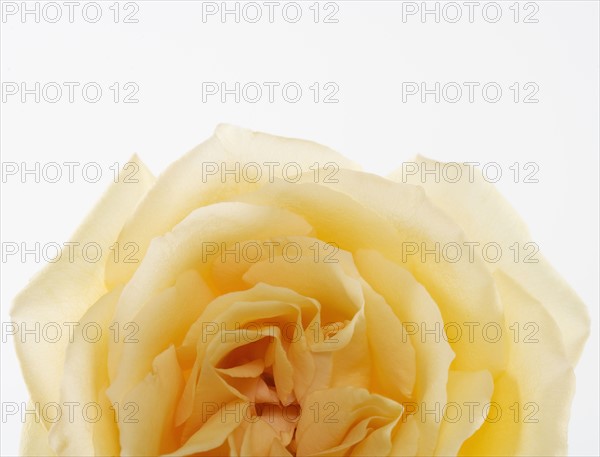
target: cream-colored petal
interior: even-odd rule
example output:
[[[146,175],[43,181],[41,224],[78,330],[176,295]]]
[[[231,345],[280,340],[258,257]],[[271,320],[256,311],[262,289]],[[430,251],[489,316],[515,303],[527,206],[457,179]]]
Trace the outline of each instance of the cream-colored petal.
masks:
[[[119,405],[119,425],[121,448],[121,455],[134,457],[149,456],[154,456],[177,449],[177,437],[173,434],[174,424],[174,414],[177,402],[183,387],[183,377],[177,362],[175,348],[171,346],[155,358],[152,368],[152,373],[148,374],[144,380],[124,396],[123,401]]]
[[[450,216],[464,229],[469,241],[482,243],[496,242],[503,248],[503,254],[497,263],[486,263],[490,270],[501,270],[519,283],[530,295],[543,304],[560,328],[569,358],[573,366],[578,359],[589,333],[589,317],[585,306],[569,286],[539,253],[529,260],[540,260],[536,263],[526,263],[524,256],[532,252],[530,248],[525,251],[525,244],[533,242],[522,219],[491,183],[486,182],[482,176],[480,170],[463,164],[455,164],[461,171],[461,178],[456,182],[451,183],[441,178],[437,184],[431,175],[428,179],[421,179],[420,174],[412,175],[403,174],[401,169],[391,175],[392,179],[401,180],[421,186],[426,191],[427,195],[439,208]],[[414,161],[420,167],[428,167],[431,171],[436,166],[441,167],[445,164],[418,156]],[[514,256],[515,242],[519,245],[519,261],[515,262]]]
[[[419,427],[417,423],[418,418],[414,415],[403,415],[392,439],[392,448],[389,455],[396,457],[405,457],[418,455],[419,441]]]
[[[207,243],[232,242],[251,239],[261,239],[286,235],[305,235],[311,230],[310,226],[300,217],[284,210],[240,203],[219,203],[195,210],[171,231],[153,240],[143,260],[123,291],[122,297],[117,308],[116,321],[129,322],[153,296],[173,284],[181,272],[194,268],[205,271],[210,269],[210,258],[207,253]]]
[[[285,406],[290,404],[295,400],[294,391],[294,368],[288,358],[286,351],[283,347],[281,340],[282,339],[280,330],[275,326],[273,333],[275,337],[271,345],[273,352],[273,372],[275,387],[277,391],[280,402]]]
[[[301,317],[302,322],[297,324],[311,329],[317,319],[321,308],[319,302],[311,298],[303,296],[289,289],[260,282],[250,288],[245,290],[227,293],[219,296],[208,305],[200,317],[190,328],[183,342],[183,348],[195,347],[199,344],[208,344],[222,326],[228,328],[235,327],[235,321],[240,325],[251,322],[255,319],[278,318],[285,316],[292,316]]]
[[[74,404],[74,414],[64,413],[60,419],[50,430],[50,442],[57,455],[66,456],[107,456],[116,455],[120,452],[118,429],[111,403],[106,395],[105,390],[109,383],[107,366],[109,339],[114,336],[109,327],[122,287],[118,287],[101,298],[90,308],[79,322],[78,328],[98,328],[102,329],[99,339],[91,340],[81,332],[74,332],[74,337],[67,350],[61,389],[60,405]],[[97,405],[88,408],[84,405]],[[96,419],[97,412],[101,415]],[[94,419],[89,421],[86,417]]]
[[[43,420],[35,414],[28,413],[25,418],[25,422],[22,428],[19,455],[26,457],[52,457],[56,456],[53,449],[49,446],[48,431]],[[27,411],[34,411],[34,402],[30,401],[27,406]]]
[[[323,350],[335,351],[332,355],[332,367],[329,387],[352,387],[368,389],[373,382],[373,368],[369,357],[371,356],[364,307],[353,317],[350,322],[345,324],[341,330],[334,329],[336,333],[322,343],[319,348]]]
[[[223,293],[231,292],[247,288],[247,284],[243,279],[244,274],[254,265],[260,262],[274,263],[276,257],[283,257],[291,263],[300,257],[306,257],[305,261],[312,260],[315,264],[322,263],[340,263],[343,272],[352,277],[357,277],[350,253],[344,251],[317,238],[297,236],[285,236],[259,241],[253,240],[239,243],[239,251],[245,253],[234,260],[232,255],[225,255],[225,250],[221,249],[215,256],[211,271],[211,277],[217,289]]]
[[[403,410],[401,405],[387,398],[370,393],[365,389],[349,387],[318,390],[308,396],[302,406],[302,414],[296,432],[297,456],[314,455],[350,455],[353,447],[358,447],[356,455],[388,455],[391,449],[391,431],[401,417]]]
[[[168,454],[168,456],[175,457],[184,457],[198,454],[217,449],[224,443],[235,429],[240,426],[240,414],[249,406],[245,402],[238,400],[223,405],[219,410],[209,418],[203,426],[199,429],[178,449]],[[211,452],[207,455],[218,455]]]
[[[517,324],[521,330],[518,336],[513,332],[507,336],[510,341],[509,363],[505,374],[495,380],[494,392],[491,401],[496,404],[490,410],[488,418],[482,426],[461,448],[459,455],[469,456],[502,456],[511,455],[534,456],[567,455],[567,435],[571,401],[574,393],[575,381],[573,371],[562,342],[560,330],[544,306],[527,292],[522,286],[499,269],[494,275],[506,310],[507,322]],[[528,323],[533,326],[525,328]],[[497,417],[498,410],[502,415]]]
[[[277,431],[270,424],[271,420],[268,415],[266,418],[262,417],[249,423],[248,427],[244,431],[239,453],[240,456],[277,456],[279,457],[292,455],[285,448]]]
[[[243,276],[244,281],[252,285],[262,282],[276,286],[290,289],[304,296],[313,298],[321,304],[321,316],[323,324],[335,324],[351,318],[363,306],[364,300],[361,285],[356,271],[351,277],[343,266],[346,263],[352,263],[350,254],[340,250],[337,254],[338,263],[315,262],[311,253],[292,262],[285,256],[276,256],[269,260],[259,262],[251,266],[249,270]]]
[[[426,323],[433,328],[437,325],[443,326],[443,321],[437,306],[424,287],[420,285],[410,273],[387,259],[379,251],[359,250],[355,255],[355,262],[362,275],[372,288],[385,298],[400,321],[404,323]],[[417,414],[420,405],[446,401],[446,385],[448,377],[448,371],[454,355],[445,339],[423,338],[422,332],[406,327],[406,335],[411,341],[415,351],[417,371],[414,393],[411,401],[406,404],[407,411]],[[439,422],[416,420],[419,431],[418,455],[427,456],[433,455],[439,430]]]
[[[370,391],[388,397],[400,403],[411,399],[416,377],[416,364],[415,351],[410,340],[404,336],[404,329],[401,322],[390,307],[380,295],[374,292],[368,284],[364,284],[366,329],[369,349],[368,359],[372,367]]]
[[[70,258],[68,249],[62,253],[60,260],[45,267],[15,299],[11,313],[11,320],[29,329],[55,322],[64,329],[66,323],[76,323],[93,304],[106,292],[104,270],[108,260],[112,253],[110,249],[114,244],[124,224],[132,215],[137,204],[153,184],[154,178],[139,159],[135,157],[130,160],[138,165],[137,183],[124,182],[127,173],[120,175],[119,182],[112,185],[72,237],[70,242],[79,244],[73,248],[74,256]],[[68,332],[64,330],[62,338],[55,342],[37,342],[29,336],[23,343],[19,333],[14,341],[25,380],[33,400],[44,404],[58,400],[66,348],[69,341]],[[88,243],[97,243],[103,256],[95,263],[86,261],[81,248]]]
[[[443,457],[455,456],[466,439],[475,433],[483,424],[485,417],[485,408],[490,402],[494,388],[494,383],[490,373],[486,371],[474,372],[468,372],[450,371],[448,381],[448,392],[447,403],[440,405],[440,416],[441,422],[439,438],[434,455]],[[431,405],[427,405],[427,409],[433,409]]]
[[[371,431],[367,438],[361,441],[354,446],[351,453],[351,456],[356,457],[370,457],[374,455],[390,455],[392,446],[391,441],[393,430],[400,418],[400,415],[393,420],[378,428],[373,429],[373,428],[377,422],[383,422],[381,417],[369,422],[368,425]]]
[[[120,241],[136,242],[140,249],[140,256],[144,256],[152,239],[165,234],[197,208],[227,199],[232,196],[239,194],[268,183],[271,179],[267,163],[279,163],[278,171],[276,176],[280,176],[284,165],[291,163],[297,164],[302,171],[309,171],[316,163],[322,166],[330,162],[341,168],[358,168],[355,164],[329,148],[312,142],[275,136],[251,131],[228,125],[219,125],[210,139],[195,148],[170,166],[159,178],[156,185],[144,200],[121,234]],[[263,171],[261,180],[255,184],[231,175],[222,179],[221,173],[210,174],[209,169],[215,163],[219,169],[226,169],[220,165],[226,163],[227,169],[232,170],[238,163],[240,168],[249,163],[259,163]],[[137,265],[122,263],[110,264],[107,274],[110,285],[126,281],[133,275]]]
[[[113,402],[121,401],[123,395],[140,382],[149,371],[156,356],[171,345],[179,346],[189,328],[196,320],[206,306],[213,298],[213,294],[203,280],[195,270],[189,270],[178,276],[174,286],[163,291],[150,300],[131,321],[114,321],[110,327],[120,329],[119,338],[110,339],[109,346],[111,352],[109,362],[120,360],[118,367],[115,362],[109,371],[112,382],[107,393]]]

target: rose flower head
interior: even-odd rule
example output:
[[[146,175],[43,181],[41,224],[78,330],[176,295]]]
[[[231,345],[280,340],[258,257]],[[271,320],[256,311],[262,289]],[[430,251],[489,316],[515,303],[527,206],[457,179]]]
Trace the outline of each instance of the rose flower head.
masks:
[[[442,164],[419,157],[386,179],[360,170],[358,166],[327,147],[308,141],[283,138],[221,124],[211,138],[182,157],[156,179],[135,156],[135,175],[122,173],[73,236],[74,253],[47,265],[16,298],[11,315],[16,326],[15,343],[30,397],[29,407],[40,414],[28,414],[20,449],[24,455],[93,456],[310,456],[561,455],[567,451],[567,427],[575,380],[572,372],[587,337],[589,324],[585,306],[535,248],[522,221],[478,170],[456,163],[452,180],[422,179],[421,168],[434,169]],[[32,339],[22,329],[61,327],[61,337]],[[93,262],[77,247],[95,242],[101,255]],[[50,414],[49,404],[63,414]]]

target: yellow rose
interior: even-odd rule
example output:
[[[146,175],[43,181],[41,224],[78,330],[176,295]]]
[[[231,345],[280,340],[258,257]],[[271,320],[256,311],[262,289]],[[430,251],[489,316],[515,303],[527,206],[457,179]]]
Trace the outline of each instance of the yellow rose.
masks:
[[[282,138],[221,125],[211,138],[181,158],[156,180],[136,158],[138,174],[113,185],[73,237],[75,243],[95,242],[101,247],[102,261],[89,262],[80,254],[48,265],[16,299],[11,317],[21,330],[58,324],[71,330],[69,336],[36,342],[17,332],[16,345],[36,416],[28,413],[21,444],[24,455],[366,455],[553,455],[566,453],[567,424],[574,385],[573,369],[588,334],[588,319],[584,306],[542,257],[524,263],[522,247],[532,240],[514,211],[478,173],[456,164],[463,178],[433,182],[403,168],[389,179],[358,171],[355,165],[328,148],[306,141]],[[48,406],[75,409],[74,414],[48,415]],[[412,165],[434,167],[440,164],[420,158]]]

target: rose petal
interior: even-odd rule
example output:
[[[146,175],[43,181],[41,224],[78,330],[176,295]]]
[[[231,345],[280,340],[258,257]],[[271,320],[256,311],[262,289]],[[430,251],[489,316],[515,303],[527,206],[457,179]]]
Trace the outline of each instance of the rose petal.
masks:
[[[193,268],[203,268],[208,269],[210,265],[207,261],[207,243],[233,242],[246,239],[261,239],[284,235],[304,235],[311,230],[310,226],[300,217],[284,210],[240,203],[219,203],[195,210],[170,232],[153,240],[149,249],[139,267],[125,288],[118,306],[115,320],[121,322],[129,322],[153,296],[173,284],[180,273]]]
[[[443,321],[437,306],[423,286],[418,283],[412,275],[401,267],[386,259],[378,251],[360,250],[355,253],[355,262],[362,275],[375,291],[383,296],[401,322],[405,323],[426,323],[430,326],[443,325]],[[455,355],[448,344],[442,337],[437,341],[433,338],[424,338],[420,332],[408,331],[404,333],[409,336],[415,351],[417,371],[415,386],[412,402],[406,406],[407,411],[417,409],[420,405],[446,401],[446,387],[449,367]],[[418,455],[431,456],[434,451],[440,424],[435,421],[423,421],[417,420],[416,424],[419,430]]]
[[[108,371],[106,363],[109,343],[112,333],[108,330],[122,287],[118,287],[101,298],[90,308],[79,322],[78,328],[92,326],[103,329],[98,340],[85,338],[83,332],[74,332],[73,341],[67,348],[63,377],[61,387],[60,405],[75,404],[73,415],[65,412],[57,423],[52,426],[49,437],[53,448],[58,455],[82,456],[87,455],[107,456],[116,455],[120,452],[118,441],[119,435],[110,401],[104,392],[109,383]],[[87,420],[86,417],[94,418],[98,410],[91,408],[89,412],[83,409],[88,404],[99,405],[101,414],[97,421]],[[96,438],[102,435],[102,439]]]
[[[282,446],[277,432],[262,418],[250,423],[244,433],[238,456],[267,456],[276,455],[280,456],[291,455],[289,452],[285,453],[274,453],[274,451],[280,451]],[[275,445],[278,441],[280,446]]]
[[[304,296],[313,298],[321,304],[321,316],[323,324],[332,324],[351,319],[354,315],[363,305],[364,301],[361,284],[349,253],[339,250],[336,255],[337,263],[315,262],[312,254],[306,255],[293,262],[283,256],[275,256],[271,259],[259,262],[251,266],[243,277],[244,281],[253,285],[262,282],[276,286],[290,289]],[[349,268],[354,268],[353,275],[347,273]],[[304,245],[302,252],[308,252],[308,247]]]
[[[400,403],[411,399],[416,377],[416,364],[415,351],[410,340],[406,336],[401,322],[390,307],[381,296],[373,291],[366,283],[363,287],[365,293],[365,316],[366,320],[369,354],[365,360],[369,361],[372,367],[372,380],[370,391],[390,398]]]
[[[165,234],[197,208],[227,199],[231,196],[247,191],[269,182],[270,178],[266,163],[278,163],[280,173],[284,164],[297,163],[301,170],[307,171],[317,163],[322,165],[331,162],[342,168],[359,168],[354,164],[329,148],[309,141],[285,138],[251,131],[228,125],[219,125],[216,130],[213,137],[195,148],[170,166],[160,177],[151,191],[141,204],[133,217],[124,228],[119,240],[125,242],[136,242],[140,249],[139,256],[144,257],[152,239]],[[258,163],[263,169],[261,182],[251,183],[243,179],[236,180],[234,175],[222,180],[220,173],[210,176],[206,164],[215,163],[219,166],[223,163],[227,163],[230,170],[237,162],[240,167],[251,162]],[[108,282],[110,286],[128,280],[134,273],[136,264],[121,263],[109,263],[107,274]]]
[[[476,432],[484,422],[484,407],[490,403],[494,387],[494,383],[490,373],[486,371],[472,372],[450,371],[448,381],[448,394],[446,403],[440,405],[441,426],[438,441],[434,455],[443,457],[456,455],[464,441]],[[431,405],[425,405],[429,409],[433,409]]]
[[[109,343],[108,369],[111,379],[111,384],[106,393],[113,402],[120,402],[124,394],[141,381],[150,370],[155,357],[171,345],[178,346],[182,342],[187,331],[213,297],[212,293],[196,271],[188,270],[178,277],[174,286],[163,291],[151,299],[131,321],[114,320],[110,328],[120,331]]]
[[[21,442],[19,454],[24,457],[45,457],[56,456],[54,450],[50,447],[48,439],[48,431],[42,420],[33,414],[25,414],[25,421],[21,433]],[[27,407],[28,412],[34,410],[34,403],[29,400]]]
[[[396,457],[414,456],[419,455],[419,438],[420,430],[418,425],[416,416],[414,415],[403,415],[395,433],[392,439],[392,449],[389,455]]]
[[[296,436],[298,446],[296,456],[313,455],[355,455],[351,450],[355,445],[356,455],[388,455],[391,449],[391,431],[401,417],[403,410],[401,405],[387,398],[369,393],[366,389],[345,387],[316,391],[309,395],[302,407],[302,415],[297,427]]]
[[[223,405],[221,410],[210,417],[204,425],[185,442],[185,444],[175,451],[170,453],[166,457],[184,457],[199,454],[205,452],[209,455],[220,455],[214,451],[220,447],[240,424],[240,415],[236,411],[243,411],[247,404],[240,400]]]
[[[120,435],[121,451],[121,456],[155,456],[172,450],[177,447],[176,437],[172,434],[174,414],[177,402],[183,387],[183,378],[177,362],[175,348],[171,346],[158,356],[153,362],[152,373],[148,374],[144,380],[124,396],[123,401],[119,406],[121,410],[118,418]]]
[[[404,177],[405,181],[422,186],[431,200],[443,211],[451,216],[465,231],[470,241],[478,241],[482,244],[493,241],[508,249],[516,243],[520,246],[532,241],[524,222],[492,184],[485,181],[478,169],[469,170],[467,165],[456,164],[461,168],[461,178],[456,182],[450,183],[443,180],[437,183],[430,179],[423,183],[417,175]],[[585,306],[573,291],[541,255],[536,255],[537,263],[515,262],[512,253],[503,255],[497,263],[486,263],[492,272],[500,269],[520,284],[532,296],[543,304],[559,327],[571,364],[575,366],[589,333],[589,316]],[[444,164],[418,156],[415,162],[430,169]],[[390,177],[397,180],[402,179],[402,174],[400,169]]]
[[[124,182],[124,174],[120,175],[119,182],[112,185],[72,237],[71,242],[82,246],[88,243],[97,243],[101,250],[102,258],[94,263],[84,259],[80,249],[74,248],[75,256],[70,260],[68,251],[62,253],[60,260],[45,267],[15,299],[11,314],[12,320],[28,329],[35,328],[36,323],[42,327],[48,323],[58,323],[61,328],[67,323],[77,323],[87,310],[106,292],[104,270],[107,260],[111,255],[110,247],[114,244],[126,220],[130,218],[135,207],[153,183],[154,179],[145,166],[136,156],[130,160],[138,165],[137,183]],[[64,336],[54,343],[43,341],[37,342],[31,338],[25,338],[26,342],[22,342],[20,337],[15,338],[15,345],[27,386],[33,400],[42,404],[58,401],[66,348],[70,338]]]
[[[507,337],[510,342],[509,363],[505,374],[495,381],[495,388],[491,401],[496,403],[498,407],[490,409],[489,417],[483,425],[461,448],[460,455],[495,456],[515,455],[536,456],[567,455],[567,435],[571,401],[574,393],[575,381],[571,365],[562,343],[561,331],[543,305],[533,297],[518,283],[499,269],[494,275],[506,310],[507,323],[516,323],[521,331],[517,339],[512,331]],[[533,323],[534,334],[523,326]],[[503,415],[495,417],[499,410]]]

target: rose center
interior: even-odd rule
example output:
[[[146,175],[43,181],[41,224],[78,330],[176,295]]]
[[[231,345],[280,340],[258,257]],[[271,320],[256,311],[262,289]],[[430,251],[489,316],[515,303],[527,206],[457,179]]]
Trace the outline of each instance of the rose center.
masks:
[[[217,366],[223,371],[221,375],[229,385],[233,387],[249,399],[250,403],[248,408],[241,420],[251,423],[259,419],[270,425],[283,444],[293,453],[295,446],[295,429],[301,415],[301,407],[297,400],[293,387],[293,374],[289,360],[289,343],[272,336],[266,336],[255,341],[240,345],[225,356]]]

